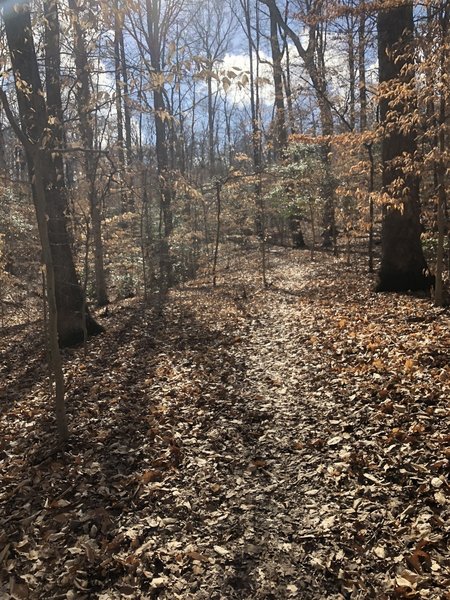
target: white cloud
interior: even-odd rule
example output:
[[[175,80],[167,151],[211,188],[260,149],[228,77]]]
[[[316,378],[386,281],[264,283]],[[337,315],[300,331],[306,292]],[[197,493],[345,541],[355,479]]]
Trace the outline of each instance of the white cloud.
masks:
[[[218,71],[219,77],[223,83],[216,82],[216,89],[222,88],[230,99],[237,104],[249,105],[250,99],[250,57],[246,54],[226,54]],[[259,72],[256,58],[254,55],[253,60],[254,77],[258,71],[260,100],[264,105],[273,105],[274,99],[273,79],[272,68],[270,62],[270,57],[260,51],[260,57],[263,62],[259,64]]]

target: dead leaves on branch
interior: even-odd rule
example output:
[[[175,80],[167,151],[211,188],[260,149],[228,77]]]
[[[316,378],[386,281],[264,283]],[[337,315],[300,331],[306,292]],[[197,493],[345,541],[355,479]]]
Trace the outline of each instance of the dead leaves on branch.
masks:
[[[299,598],[445,598],[450,580],[448,553],[450,431],[448,427],[449,369],[449,315],[432,308],[426,299],[370,294],[368,282],[329,258],[311,264],[303,253],[289,252],[270,255],[272,286],[261,292],[253,257],[226,271],[216,291],[198,280],[173,293],[159,318],[130,301],[114,308],[107,334],[91,342],[86,360],[82,351],[66,351],[65,363],[73,436],[65,454],[52,453],[52,407],[47,405],[47,387],[40,368],[26,374],[27,394],[19,393],[24,371],[11,354],[6,400],[2,403],[0,555],[2,574],[0,593],[6,597],[117,598]]]

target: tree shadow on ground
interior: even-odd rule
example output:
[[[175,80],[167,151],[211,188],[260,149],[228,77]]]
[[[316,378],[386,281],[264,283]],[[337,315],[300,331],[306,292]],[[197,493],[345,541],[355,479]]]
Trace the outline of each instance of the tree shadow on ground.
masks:
[[[214,295],[208,318],[191,305],[211,291],[179,290],[169,306],[147,314],[134,304],[116,313],[106,333],[92,340],[85,357],[82,348],[66,352],[67,403],[71,424],[71,438],[64,452],[49,453],[55,438],[52,409],[36,421],[39,445],[31,450],[24,441],[18,485],[4,506],[8,519],[3,526],[8,539],[14,543],[37,523],[45,535],[36,537],[43,554],[50,553],[46,566],[49,582],[63,575],[65,561],[77,559],[77,572],[85,572],[89,597],[109,590],[124,591],[131,575],[140,593],[157,599],[159,592],[150,587],[151,577],[171,576],[174,560],[183,565],[184,572],[192,572],[192,560],[182,554],[172,560],[160,550],[180,542],[183,549],[191,542],[202,552],[211,553],[214,545],[239,548],[214,566],[224,597],[244,599],[256,596],[256,569],[265,569],[266,549],[243,544],[247,524],[258,533],[264,530],[264,514],[257,502],[246,510],[242,521],[242,489],[236,482],[252,469],[253,486],[267,487],[268,476],[258,455],[258,441],[274,416],[249,400],[246,362],[236,345],[241,334],[232,323],[218,327],[214,319],[219,298]],[[229,520],[210,525],[204,518],[221,509],[229,511]],[[208,485],[200,478],[196,457],[205,461],[210,478]],[[155,542],[157,550],[140,554],[130,562],[118,557],[133,557],[140,548]],[[90,544],[95,550],[68,556],[68,549],[76,548]],[[192,496],[191,508],[176,499],[179,492]],[[220,301],[232,306],[233,293],[221,294]],[[48,534],[55,531],[59,534],[49,549]],[[51,588],[43,588],[32,592],[45,598]],[[156,518],[162,522],[169,516],[172,522],[155,528]],[[31,563],[21,565],[24,573],[32,569]],[[136,573],[138,566],[148,574],[144,577]],[[71,588],[70,578],[63,588]]]
[[[0,352],[0,412],[5,412],[11,409],[12,404],[19,401],[30,392],[34,385],[48,374],[48,366],[46,360],[46,352],[43,337],[39,334],[31,334],[32,328],[40,327],[41,323],[37,322],[29,325],[11,328],[8,334],[3,337]]]

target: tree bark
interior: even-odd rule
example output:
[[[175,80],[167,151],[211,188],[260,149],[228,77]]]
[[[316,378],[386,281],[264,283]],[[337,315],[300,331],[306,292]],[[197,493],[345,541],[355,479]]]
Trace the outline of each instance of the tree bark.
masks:
[[[436,307],[445,305],[444,292],[444,251],[445,235],[448,230],[445,212],[447,205],[447,197],[446,178],[447,164],[445,158],[446,149],[448,148],[446,130],[448,91],[446,83],[449,58],[448,37],[450,10],[449,2],[445,2],[440,5],[438,19],[439,33],[441,38],[439,64],[440,84],[441,82],[438,104],[439,108],[438,119],[438,142],[439,156],[436,173],[438,187],[437,194],[437,225],[438,233],[435,278],[435,292],[434,299]]]
[[[275,158],[284,150],[287,144],[287,137],[286,120],[284,100],[282,57],[278,35],[278,26],[272,5],[269,5],[270,25],[270,39],[272,58],[273,79],[274,83],[276,116],[275,114],[274,143],[273,141]]]
[[[349,124],[352,131],[355,129],[356,101],[356,76],[355,53],[354,40],[353,36],[354,28],[353,16],[347,16],[347,28],[348,44],[347,48],[348,56],[349,84]]]
[[[358,36],[358,60],[359,82],[359,101],[360,107],[359,126],[361,133],[367,129],[367,96],[366,73],[365,59],[366,37],[366,16],[363,11],[359,17]]]
[[[123,22],[121,22],[121,26],[118,32],[119,39],[121,70],[123,90],[123,109],[125,133],[126,163],[128,167],[132,161],[132,144],[131,121],[131,112],[129,102],[129,83],[128,70],[126,58],[123,28]],[[134,206],[129,207],[134,209]]]
[[[208,74],[207,81],[207,95],[208,117],[208,151],[209,171],[209,175],[212,177],[215,173],[215,143],[214,134],[215,116],[212,85],[212,76]],[[211,56],[207,56],[209,62],[208,69],[213,70],[213,62]]]
[[[6,170],[7,167],[5,149],[5,142],[3,132],[3,128],[1,124],[0,125],[0,174],[3,174]]]
[[[385,129],[382,141],[382,179],[383,189],[390,199],[389,205],[384,205],[382,227],[382,254],[377,291],[401,291],[430,289],[430,280],[426,273],[427,267],[421,244],[421,234],[419,188],[419,179],[412,168],[405,169],[404,159],[413,160],[416,149],[416,136],[411,124],[401,128],[396,123],[407,115],[414,100],[410,97],[402,98],[390,96],[390,86],[384,85],[379,106],[381,127]],[[385,10],[380,10],[377,17],[379,76],[380,84],[402,84],[406,87],[402,91],[412,94],[413,64],[412,49],[414,25],[412,3]]]
[[[48,221],[48,232],[55,286],[55,298],[57,313],[57,329],[60,346],[70,346],[84,340],[83,317],[84,297],[76,274],[67,227],[68,204],[63,181],[60,177],[60,158],[52,152],[52,137],[56,131],[49,125],[48,113],[58,114],[58,106],[48,111],[42,88],[33,38],[29,8],[27,4],[11,6],[3,15],[8,43],[15,80],[21,128],[16,131],[24,147],[36,213],[38,217],[39,200],[38,190],[43,189],[45,197],[45,210]],[[99,334],[103,329],[86,310],[85,316],[88,335]],[[50,83],[53,93],[57,95],[57,79]],[[45,165],[45,169],[36,168],[36,156],[39,156],[39,164]],[[11,112],[8,117],[13,127],[17,127]],[[40,233],[43,248],[46,242],[41,228]],[[5,111],[7,108],[6,97],[2,95]],[[53,100],[50,94],[49,101]]]

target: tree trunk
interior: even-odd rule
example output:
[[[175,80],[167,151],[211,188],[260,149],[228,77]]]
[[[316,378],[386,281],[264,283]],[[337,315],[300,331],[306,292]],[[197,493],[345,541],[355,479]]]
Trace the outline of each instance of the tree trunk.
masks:
[[[273,10],[273,6],[269,5],[270,25],[270,40],[272,57],[273,79],[274,83],[276,115],[275,116],[274,141],[274,147],[275,159],[284,150],[287,144],[287,135],[285,111],[283,81],[282,56],[278,35],[278,26],[275,15]]]
[[[283,31],[281,35],[283,42],[283,48],[282,52],[285,56],[285,70],[282,71],[283,83],[287,106],[287,120],[289,132],[293,135],[296,131],[296,128],[292,98],[293,96],[292,92],[291,77],[290,54],[289,46],[286,33]]]
[[[109,303],[108,297],[104,265],[104,255],[102,235],[101,210],[96,185],[97,168],[99,155],[94,152],[94,129],[92,121],[92,100],[90,84],[90,72],[88,56],[82,27],[79,18],[81,8],[78,0],[68,0],[69,7],[72,12],[72,21],[74,33],[74,55],[77,78],[77,85],[75,89],[81,136],[85,149],[84,158],[92,225],[92,233],[94,248],[94,267],[96,300],[98,306],[103,306]]]
[[[407,169],[398,161],[412,160],[416,149],[416,136],[411,124],[401,129],[395,125],[396,120],[404,118],[410,110],[411,97],[401,101],[397,93],[391,102],[389,96],[391,86],[385,85],[382,94],[379,107],[381,125],[384,129],[382,144],[382,176],[383,190],[390,198],[390,204],[384,206],[382,228],[382,254],[377,291],[393,291],[424,290],[430,287],[429,277],[425,274],[427,267],[421,245],[420,205],[419,200],[419,179],[411,168]],[[413,10],[412,3],[379,12],[377,21],[378,39],[379,79],[381,84],[400,82],[411,89],[413,61],[412,51],[413,35]]]
[[[365,58],[366,36],[366,16],[364,12],[359,16],[358,37],[358,60],[359,82],[359,102],[360,106],[359,127],[361,132],[367,130],[367,96],[366,75]]]
[[[121,190],[121,209],[123,213],[127,212],[127,195],[125,191],[124,181],[125,163],[123,124],[122,96],[121,65],[120,40],[121,23],[119,16],[119,2],[116,0],[115,4],[114,25],[114,51],[115,73],[115,100],[117,120],[117,147],[119,179]]]
[[[349,86],[349,124],[352,131],[355,129],[355,117],[356,111],[355,107],[356,103],[356,84],[355,86],[356,78],[355,53],[353,33],[354,29],[353,16],[347,16],[347,25],[348,45],[347,49],[348,53]]]
[[[43,189],[45,197],[45,210],[48,220],[48,232],[55,286],[55,298],[57,313],[57,329],[60,346],[69,346],[84,340],[83,317],[83,293],[76,274],[67,227],[68,204],[63,181],[60,177],[60,157],[52,151],[52,136],[56,131],[49,126],[48,113],[58,114],[58,106],[52,108],[48,111],[42,88],[33,39],[29,8],[27,4],[13,6],[3,14],[12,67],[14,72],[21,128],[16,131],[24,146],[32,189],[32,194],[37,216],[39,204],[38,190]],[[86,312],[87,334],[92,335],[100,333],[104,329]],[[52,92],[57,95],[58,79],[51,82]],[[45,165],[45,169],[36,169],[36,156],[39,156],[40,164]],[[7,114],[12,126],[17,128],[12,114]],[[42,245],[46,244],[41,227],[40,232]],[[7,99],[3,94],[2,99],[7,110]],[[50,94],[49,101],[53,100]]]
[[[216,229],[214,249],[212,274],[213,276],[213,287],[217,286],[216,285],[217,266],[220,240],[221,220],[221,182],[217,181],[216,184]]]
[[[5,142],[3,132],[3,128],[0,122],[0,174],[4,174],[6,170],[7,165],[6,163],[5,146]]]
[[[162,233],[160,243],[160,267],[161,289],[165,289],[172,284],[172,264],[169,250],[169,237],[173,230],[172,203],[173,190],[169,172],[168,139],[165,121],[167,114],[164,98],[164,75],[161,68],[160,7],[158,0],[146,0],[147,16],[147,23],[150,59],[153,70],[154,68],[153,95],[155,122],[156,148],[157,168],[160,185],[160,206],[162,217]]]
[[[123,109],[125,133],[126,163],[128,167],[132,163],[132,145],[131,122],[131,114],[129,102],[129,85],[128,70],[126,58],[123,30],[123,23],[121,20],[121,26],[118,32],[119,37],[120,55],[121,68],[123,91],[122,98],[123,96]],[[134,209],[134,206],[129,207]]]
[[[207,99],[208,121],[208,152],[209,172],[209,176],[213,177],[215,173],[215,138],[214,134],[215,118],[212,83],[212,76],[209,74],[207,78]],[[207,60],[208,58],[208,70],[212,72],[213,66],[213,61],[208,50]]]
[[[370,164],[369,175],[368,190],[369,202],[369,234],[368,253],[369,259],[368,263],[369,269],[369,273],[374,273],[374,202],[373,198],[374,186],[374,181],[375,167],[372,146],[371,142],[366,145]]]
[[[48,304],[48,346],[50,367],[54,382],[54,398],[56,422],[60,442],[64,444],[69,436],[66,412],[64,375],[59,344],[58,325],[57,288],[56,271],[52,249],[50,231],[50,218],[47,222],[46,207],[47,201],[43,174],[45,170],[42,160],[42,153],[38,147],[34,147],[30,152],[33,160],[35,181],[34,186],[34,193],[36,212],[41,242],[43,259],[45,267],[46,292]]]
[[[443,279],[444,271],[444,251],[445,235],[447,228],[445,209],[447,205],[446,173],[447,167],[445,156],[448,146],[446,136],[447,104],[448,96],[448,88],[446,85],[449,52],[448,47],[448,25],[450,13],[450,5],[446,2],[439,7],[439,31],[441,38],[439,62],[440,83],[438,125],[439,123],[438,136],[438,141],[439,157],[436,172],[438,186],[437,203],[437,225],[438,231],[437,250],[435,274],[435,295],[434,299],[436,307],[445,305],[444,292],[444,283]]]
[[[253,168],[255,173],[259,173],[261,169],[262,165],[261,131],[260,126],[260,112],[258,88],[258,78],[255,74],[255,70],[253,62],[253,57],[254,53],[253,48],[251,18],[250,5],[249,0],[241,0],[241,4],[244,11],[249,58],[249,70],[250,102],[252,125],[252,144]],[[257,212],[255,220],[256,232],[262,241],[265,234],[264,228],[263,210],[259,178],[254,185]]]

